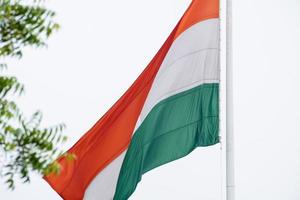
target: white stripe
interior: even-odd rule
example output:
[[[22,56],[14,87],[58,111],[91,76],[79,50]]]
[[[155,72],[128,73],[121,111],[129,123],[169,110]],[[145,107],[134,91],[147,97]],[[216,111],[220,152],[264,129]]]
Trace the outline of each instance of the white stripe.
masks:
[[[174,42],[164,60],[154,81],[143,108],[135,129],[137,129],[151,110],[158,102],[175,94],[189,89],[204,83],[215,83],[219,82],[219,19],[211,19],[199,23],[193,26],[181,34]],[[109,200],[113,199],[120,170],[125,156],[125,152],[111,163],[102,171],[98,174],[88,187],[85,193],[84,200]]]
[[[112,200],[114,195],[118,178],[121,167],[126,153],[126,151],[125,151],[113,161],[95,177],[85,192],[84,199],[85,200]]]
[[[204,83],[218,83],[220,71],[219,68],[219,19],[211,19],[198,23],[187,30],[174,42],[160,68],[149,93],[143,108],[136,128],[139,126],[154,106],[162,100],[181,92],[187,90]]]

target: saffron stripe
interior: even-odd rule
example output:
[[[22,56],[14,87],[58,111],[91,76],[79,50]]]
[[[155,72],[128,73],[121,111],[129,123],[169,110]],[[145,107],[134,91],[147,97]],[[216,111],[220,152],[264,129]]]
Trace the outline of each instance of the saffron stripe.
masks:
[[[83,199],[86,189],[90,183],[97,175],[100,172],[119,156],[128,148],[135,125],[157,72],[167,53],[174,40],[175,33],[176,27],[160,50],[144,71],[129,89],[105,115],[67,152],[75,154],[77,158],[74,162],[68,162],[67,158],[61,157],[58,161],[62,166],[62,170],[59,176],[52,174],[46,177],[45,178],[48,183],[58,192],[63,199],[70,200],[79,200]]]

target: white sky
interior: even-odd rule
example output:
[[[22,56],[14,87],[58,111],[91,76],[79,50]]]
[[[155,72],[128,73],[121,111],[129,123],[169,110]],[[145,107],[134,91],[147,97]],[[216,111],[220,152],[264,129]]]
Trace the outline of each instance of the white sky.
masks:
[[[50,39],[48,49],[36,50],[28,49],[23,59],[9,62],[10,73],[15,74],[26,87],[26,95],[20,99],[20,103],[28,115],[38,108],[43,111],[45,124],[50,125],[60,122],[65,122],[68,128],[65,132],[70,138],[66,148],[70,146],[86,132],[125,91],[141,72],[158,50],[175,25],[191,0],[133,0],[121,1],[87,0],[83,1],[73,0],[71,1],[52,1],[50,5],[58,14],[57,20],[61,25],[61,30]],[[234,38],[234,92],[235,108],[234,112],[236,141],[236,180],[238,200],[286,200],[300,200],[300,144],[299,140],[300,100],[300,57],[300,0],[244,0],[234,2],[233,12]],[[221,196],[220,145],[204,149],[198,149],[183,159],[161,167],[146,174],[131,199],[138,200],[169,199],[176,200],[189,199],[219,200]],[[59,200],[59,196],[39,177],[34,177],[30,185],[19,185],[14,192],[7,191],[4,186],[0,187],[1,200],[17,200],[21,199],[40,200]]]

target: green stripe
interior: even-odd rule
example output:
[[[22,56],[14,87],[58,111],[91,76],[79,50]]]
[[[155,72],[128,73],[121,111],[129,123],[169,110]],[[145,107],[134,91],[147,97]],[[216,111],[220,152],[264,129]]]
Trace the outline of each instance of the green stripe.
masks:
[[[213,145],[219,142],[219,84],[216,83],[212,84],[204,84],[194,88],[167,98],[156,105],[151,111],[137,130],[134,135],[125,157],[121,170],[118,181],[114,200],[124,200],[128,199],[135,189],[143,174],[152,169],[185,156],[197,147]]]

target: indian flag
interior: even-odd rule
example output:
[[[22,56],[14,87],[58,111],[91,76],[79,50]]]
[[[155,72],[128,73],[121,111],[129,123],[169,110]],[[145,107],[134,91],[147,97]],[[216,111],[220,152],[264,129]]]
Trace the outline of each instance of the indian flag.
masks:
[[[194,0],[159,51],[139,77],[127,91],[112,107],[68,152],[76,155],[76,160],[71,162],[64,157],[57,159],[62,167],[60,175],[50,175],[44,178],[62,198],[68,200],[124,200],[128,199],[135,190],[144,173],[157,167],[185,156],[191,152],[197,147],[203,147],[219,143],[219,82],[220,78],[219,59],[220,30],[219,11],[219,0]]]

